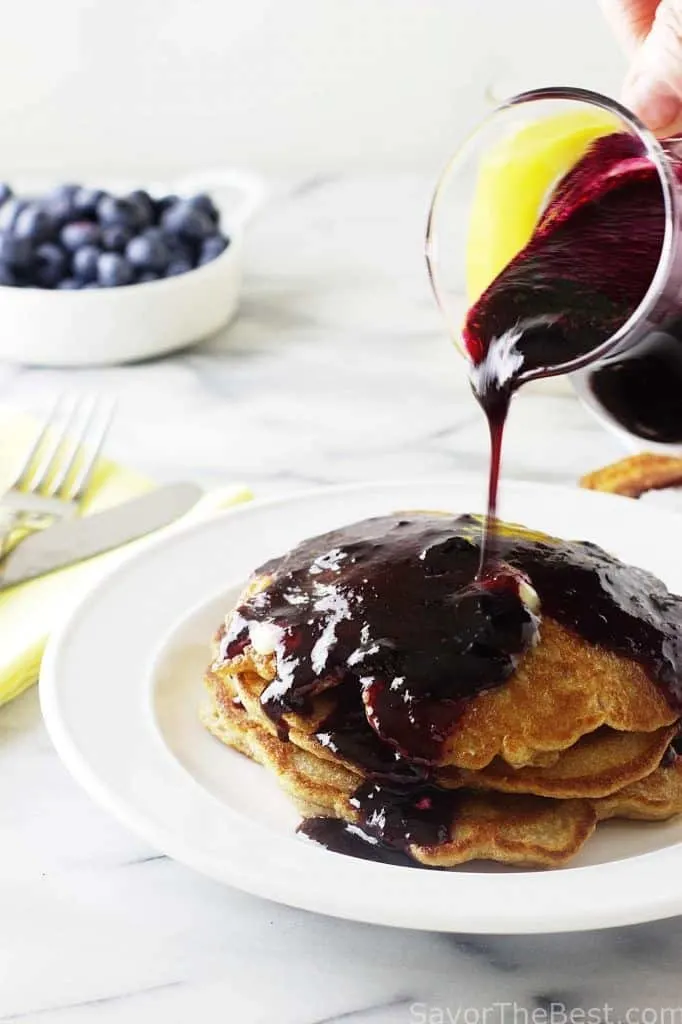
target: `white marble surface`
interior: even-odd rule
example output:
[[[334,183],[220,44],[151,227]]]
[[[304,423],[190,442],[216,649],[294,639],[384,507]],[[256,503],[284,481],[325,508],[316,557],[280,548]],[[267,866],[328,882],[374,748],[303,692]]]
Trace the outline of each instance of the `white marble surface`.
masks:
[[[271,904],[213,884],[147,848],[90,801],[60,766],[40,720],[35,690],[0,711],[0,1022],[19,1020],[39,1024],[224,1022],[228,1024],[444,1024],[529,1024],[525,1012],[554,1003],[595,1012],[574,1024],[615,1024],[631,1008],[627,1024],[681,1024],[681,991],[682,923],[678,920],[602,933],[532,938],[473,938],[401,932],[331,920]],[[252,227],[242,316],[223,337],[172,359],[103,371],[61,372],[0,367],[0,402],[40,412],[57,389],[75,386],[119,395],[119,414],[110,443],[111,454],[161,479],[194,478],[206,483],[247,481],[260,496],[349,480],[457,473],[459,469],[483,471],[487,443],[482,419],[466,390],[461,365],[443,335],[421,261],[421,235],[429,193],[428,180],[405,178],[313,180],[282,190]],[[620,455],[619,447],[591,421],[566,388],[554,385],[519,398],[511,419],[505,461],[508,476],[573,483],[580,473]],[[567,1024],[556,1007],[554,1024]]]

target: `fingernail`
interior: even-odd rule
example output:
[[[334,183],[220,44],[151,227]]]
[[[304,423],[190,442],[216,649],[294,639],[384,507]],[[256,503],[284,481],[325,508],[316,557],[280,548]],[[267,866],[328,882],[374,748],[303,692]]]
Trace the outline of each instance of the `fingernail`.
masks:
[[[682,109],[682,104],[679,97],[664,83],[643,76],[636,79],[627,85],[624,98],[627,105],[645,124],[652,131],[659,132],[677,120]]]

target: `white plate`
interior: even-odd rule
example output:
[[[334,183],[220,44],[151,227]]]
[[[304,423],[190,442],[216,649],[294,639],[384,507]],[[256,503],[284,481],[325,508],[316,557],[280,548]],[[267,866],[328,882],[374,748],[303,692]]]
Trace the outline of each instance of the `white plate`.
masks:
[[[479,868],[442,872],[381,865],[331,853],[294,835],[297,814],[266,771],[218,743],[199,726],[196,711],[202,697],[201,674],[207,662],[209,641],[242,580],[260,563],[306,537],[367,516],[404,508],[438,508],[459,512],[481,510],[481,480],[444,480],[328,489],[275,502],[253,503],[154,543],[111,573],[76,609],[49,646],[41,676],[42,707],[49,732],[65,764],[93,797],[157,848],[213,878],[278,901],[329,914],[382,924],[435,930],[504,933],[563,931],[620,925],[682,913],[682,822],[602,824],[572,867],[553,871],[483,870]],[[659,574],[671,588],[682,592],[682,565],[670,550],[681,529],[678,516],[623,499],[589,492],[527,484],[504,483],[503,516],[562,536],[592,539],[624,559]]]

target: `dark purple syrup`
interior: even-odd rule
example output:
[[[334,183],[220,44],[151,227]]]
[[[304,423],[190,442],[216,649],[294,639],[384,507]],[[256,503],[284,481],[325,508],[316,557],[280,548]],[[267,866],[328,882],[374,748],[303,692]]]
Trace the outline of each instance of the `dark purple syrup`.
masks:
[[[277,629],[277,677],[265,690],[261,698],[264,709],[276,722],[287,712],[309,712],[313,696],[350,685],[349,715],[357,715],[359,708],[377,736],[397,755],[408,755],[412,763],[437,763],[443,742],[462,701],[507,679],[536,636],[536,621],[518,596],[524,573],[508,568],[482,583],[475,580],[480,554],[480,531],[472,519],[408,514],[367,520],[304,542],[284,557],[260,569],[275,576],[269,587],[237,609],[223,644],[228,659],[241,652],[251,622],[267,622]],[[336,745],[355,743],[356,729],[337,730],[327,725],[319,731],[331,734]],[[375,747],[350,758],[372,771],[369,761],[379,756]]]
[[[656,330],[651,331],[627,358],[611,361],[591,375],[590,388],[601,404],[614,420],[632,434],[651,442],[682,444],[682,317],[674,317]]]
[[[490,440],[490,456],[488,482],[486,524],[482,540],[478,570],[478,579],[482,581],[494,572],[499,562],[499,553],[496,541],[497,535],[497,510],[502,451],[505,428],[512,392],[499,388],[492,390],[487,388],[476,395],[486,415]]]
[[[515,336],[514,349],[522,361],[503,383],[494,370],[473,377],[478,390],[518,386],[531,373],[550,373],[597,348],[620,328],[643,300],[656,271],[664,237],[665,217],[661,188],[654,165],[638,151],[640,143],[629,135],[618,133],[597,140],[568,175],[558,184],[528,244],[498,275],[469,310],[464,331],[464,343],[474,364],[479,368],[510,333]]]
[[[403,850],[390,847],[382,843],[363,829],[341,819],[321,816],[304,819],[297,829],[298,833],[305,836],[333,852],[368,860],[408,867],[416,867],[415,861]]]
[[[441,845],[450,838],[450,829],[462,797],[462,790],[447,790],[435,785],[395,786],[370,782],[362,783],[351,799],[351,803],[361,814],[361,826],[354,826],[334,818],[319,817],[307,819],[299,827],[298,831],[333,850],[372,860],[414,866],[415,862],[409,855],[410,844],[429,847]]]

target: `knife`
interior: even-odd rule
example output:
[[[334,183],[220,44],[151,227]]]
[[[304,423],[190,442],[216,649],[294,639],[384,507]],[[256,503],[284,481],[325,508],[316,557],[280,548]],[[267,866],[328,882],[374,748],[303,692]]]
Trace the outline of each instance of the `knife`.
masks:
[[[154,490],[92,515],[63,521],[25,537],[0,563],[0,591],[92,557],[137,539],[171,523],[191,509],[202,495],[202,489],[197,484],[180,482],[162,486]]]

